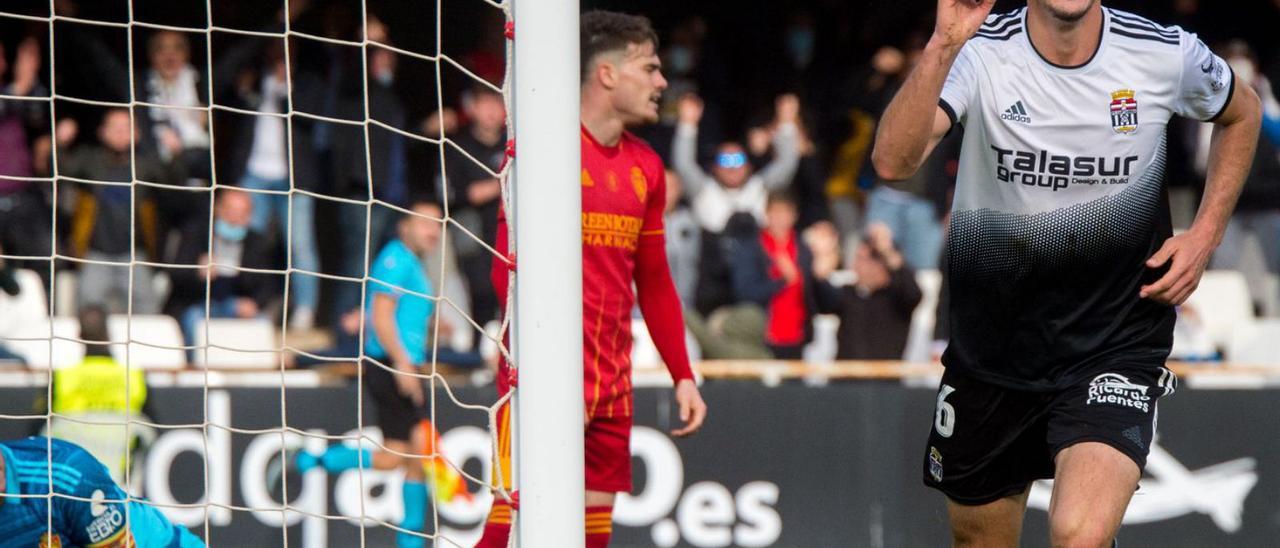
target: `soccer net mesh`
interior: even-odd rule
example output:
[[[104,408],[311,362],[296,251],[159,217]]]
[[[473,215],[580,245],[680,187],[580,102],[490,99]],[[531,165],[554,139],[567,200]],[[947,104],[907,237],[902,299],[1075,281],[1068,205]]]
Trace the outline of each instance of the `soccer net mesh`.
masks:
[[[199,383],[203,421],[186,423],[156,422],[127,405],[123,415],[54,412],[51,403],[44,412],[0,414],[0,422],[44,422],[44,432],[69,432],[88,447],[96,438],[108,447],[130,448],[136,438],[182,430],[204,454],[200,469],[203,491],[193,503],[150,497],[139,478],[153,475],[136,469],[147,467],[146,460],[134,461],[132,451],[123,449],[121,486],[129,493],[128,501],[156,506],[177,524],[186,526],[212,545],[218,544],[217,516],[248,512],[278,514],[280,545],[300,544],[299,538],[290,539],[290,528],[301,522],[347,522],[359,528],[360,545],[381,545],[386,541],[367,538],[366,530],[380,527],[399,532],[397,512],[366,508],[366,499],[378,486],[390,492],[399,481],[374,480],[375,471],[354,469],[358,483],[358,512],[319,512],[295,502],[300,481],[287,475],[265,488],[271,493],[270,504],[234,504],[228,494],[219,495],[220,471],[211,447],[219,437],[272,435],[279,440],[270,448],[274,458],[285,459],[287,449],[315,449],[338,443],[389,452],[368,413],[364,383],[368,369],[356,368],[357,393],[355,406],[332,406],[326,412],[355,416],[356,429],[342,435],[290,425],[288,398],[294,359],[303,357],[322,362],[363,363],[403,376],[393,365],[366,356],[364,342],[375,335],[368,308],[370,290],[374,283],[369,266],[379,251],[373,226],[381,211],[394,217],[417,216],[439,225],[442,243],[431,266],[440,270],[431,294],[420,294],[403,287],[390,287],[400,294],[428,299],[437,305],[428,329],[429,352],[416,377],[423,382],[428,417],[435,418],[440,405],[458,408],[452,414],[475,413],[488,425],[489,458],[497,454],[496,415],[506,400],[474,402],[462,401],[449,382],[459,377],[444,374],[436,357],[447,336],[441,332],[442,310],[464,318],[464,328],[496,347],[498,353],[510,359],[505,343],[506,321],[496,330],[474,319],[450,295],[457,294],[445,269],[455,242],[467,242],[504,261],[478,231],[461,222],[450,212],[450,183],[437,185],[443,215],[426,217],[403,204],[380,199],[374,176],[378,157],[370,134],[380,131],[435,149],[440,174],[448,173],[445,162],[468,161],[500,181],[502,204],[509,206],[507,161],[496,170],[487,162],[468,153],[446,133],[446,124],[433,124],[434,134],[372,114],[370,63],[377,51],[391,52],[403,59],[429,64],[435,73],[434,90],[423,89],[418,97],[434,97],[434,112],[445,111],[445,73],[462,76],[462,87],[482,86],[502,95],[509,123],[512,110],[509,90],[512,28],[510,2],[467,0],[465,9],[455,6],[452,12],[504,21],[506,38],[501,81],[489,81],[441,48],[444,13],[443,1],[423,2],[414,11],[426,21],[434,19],[434,50],[420,52],[393,45],[386,39],[387,24],[376,21],[366,0],[360,0],[353,15],[359,19],[356,40],[294,28],[291,14],[300,2],[282,0],[280,19],[263,25],[267,30],[229,27],[215,23],[217,11],[237,9],[214,0],[196,0],[192,8],[204,8],[204,26],[162,24],[136,16],[133,1],[123,3],[127,8],[125,20],[94,17],[68,9],[72,2],[49,0],[48,6],[0,5],[0,23],[17,22],[29,29],[47,25],[46,68],[41,80],[48,83],[44,94],[15,95],[0,89],[0,101],[43,104],[53,142],[62,145],[63,132],[75,130],[62,124],[60,110],[128,109],[130,131],[127,180],[96,179],[66,172],[66,149],[51,146],[50,174],[43,176],[4,175],[0,178],[40,186],[52,202],[49,239],[54,243],[47,256],[3,251],[2,260],[47,268],[47,300],[22,312],[38,319],[3,335],[2,343],[25,350],[33,384],[44,383],[46,402],[53,402],[55,370],[74,363],[67,355],[80,356],[84,346],[104,345],[130,373],[151,367],[186,369],[163,378]],[[424,531],[418,534],[437,545],[465,546],[475,540],[479,530],[463,531],[441,526],[441,505],[465,504],[470,514],[483,517],[491,495],[511,499],[489,461],[466,470],[439,449],[439,435],[447,425],[424,423],[418,426],[431,431],[424,446],[399,455],[419,460],[425,469],[431,501]],[[285,249],[283,269],[219,263],[214,248],[217,196],[233,190],[277,198],[285,206],[278,227]],[[353,355],[317,354],[295,345],[290,315],[298,281],[305,278],[360,285],[359,347]],[[220,114],[283,120],[288,186],[281,189],[245,187],[239,181],[219,179],[219,147],[238,145],[217,140]],[[362,133],[366,191],[364,200],[332,194],[297,180],[296,127],[302,121],[357,129]],[[364,208],[364,243],[363,274],[353,277],[298,264],[296,227],[301,199],[333,207]],[[276,111],[220,102],[214,68],[220,61],[216,41],[256,40],[276,43],[284,63],[284,106]],[[208,145],[209,179],[206,184],[152,180],[139,146],[142,118],[165,112],[193,114],[200,122]],[[64,72],[57,65],[82,54],[57,50],[70,44],[58,36],[70,29],[94,29],[122,33],[129,92],[127,101],[101,100],[63,91],[58,75]],[[145,193],[172,192],[205,201],[208,262],[166,262],[140,249]],[[362,111],[349,118],[308,111],[294,103],[300,91],[295,50],[301,44],[321,45],[331,50],[357,50]],[[129,205],[127,257],[115,257],[73,252],[56,243],[72,236],[58,218],[73,188],[91,194],[99,187],[122,191]],[[136,307],[136,288],[158,272],[173,274],[184,271],[201,273],[203,313],[192,342],[161,341]],[[265,348],[245,342],[242,329],[221,332],[213,310],[215,274],[238,275],[252,274],[278,276],[283,280],[278,314],[258,314],[280,318],[265,328],[261,321],[244,325],[268,332],[273,347]],[[219,370],[221,360],[237,361],[241,355],[268,356],[275,372],[259,368],[254,372],[262,386],[279,386],[279,427],[242,428],[223,421],[211,411],[219,397],[212,389],[227,383],[228,374]],[[91,265],[128,273],[123,314],[112,318],[111,340],[87,340],[65,325],[77,308],[66,303],[63,279],[79,270],[81,286]],[[190,60],[197,73],[201,104],[182,106],[152,102],[146,92],[144,55],[147,37],[158,32],[175,32],[191,38]],[[315,239],[337,238],[341,229],[315,223]],[[77,499],[75,494],[54,491],[48,498],[50,531],[54,526],[52,507],[54,497]],[[141,388],[130,381],[120,398],[129,403]],[[157,364],[152,358],[158,351],[177,360]],[[93,140],[92,131],[80,130],[80,142]],[[433,184],[415,179],[411,185]],[[114,471],[115,462],[103,462]],[[303,538],[301,544],[315,545]]]

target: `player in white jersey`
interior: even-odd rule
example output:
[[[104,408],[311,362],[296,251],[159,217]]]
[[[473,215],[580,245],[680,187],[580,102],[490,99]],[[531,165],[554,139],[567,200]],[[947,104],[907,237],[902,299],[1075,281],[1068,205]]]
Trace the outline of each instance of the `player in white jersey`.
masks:
[[[1230,68],[1191,33],[1101,6],[1098,0],[1028,0],[1027,8],[989,17],[994,0],[939,0],[936,28],[918,64],[884,114],[872,159],[882,178],[910,177],[946,133],[963,127],[964,137],[948,245],[952,338],[942,361],[946,366],[924,462],[925,483],[946,493],[956,546],[1018,546],[1029,483],[1040,478],[1056,477],[1049,514],[1053,546],[1110,546],[1139,479],[1155,429],[1156,399],[1174,391],[1174,376],[1163,366],[1171,346],[1174,310],[1194,289],[1220,239],[1252,159],[1260,123],[1260,103],[1250,86],[1236,86]],[[1163,179],[1166,123],[1175,115],[1217,123],[1217,134],[1200,211],[1188,232],[1172,237]]]

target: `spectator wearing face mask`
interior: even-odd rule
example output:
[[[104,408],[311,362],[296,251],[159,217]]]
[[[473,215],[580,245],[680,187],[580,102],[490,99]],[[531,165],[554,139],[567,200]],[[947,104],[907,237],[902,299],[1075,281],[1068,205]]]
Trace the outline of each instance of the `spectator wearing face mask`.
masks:
[[[278,275],[243,270],[277,270],[282,268],[279,252],[272,240],[251,228],[254,203],[248,192],[224,188],[216,197],[211,243],[209,220],[193,219],[185,226],[176,259],[179,265],[197,265],[202,268],[181,268],[171,270],[172,291],[165,310],[180,321],[187,346],[193,344],[197,327],[206,316],[205,297],[208,290],[208,318],[254,318],[266,315],[266,311],[283,292],[283,278]]]
[[[697,96],[687,95],[680,101],[680,122],[673,144],[673,162],[675,170],[682,178],[695,215],[704,229],[717,233],[723,231],[730,217],[739,212],[751,213],[758,221],[763,224],[765,206],[769,192],[785,189],[789,185],[797,167],[799,158],[796,123],[799,112],[799,100],[793,95],[782,95],[776,102],[773,145],[774,160],[756,173],[748,163],[747,150],[738,142],[726,142],[719,146],[711,173],[704,172],[696,159],[697,128],[705,106]]]
[[[368,274],[368,267],[382,245],[394,237],[398,213],[386,204],[396,207],[407,207],[412,196],[430,196],[434,194],[427,180],[421,179],[417,188],[410,188],[408,144],[404,136],[379,125],[369,125],[367,132],[359,126],[334,126],[332,138],[333,194],[339,197],[359,201],[378,200],[370,207],[360,204],[338,204],[339,240],[341,244],[341,275],[358,279]],[[367,112],[368,118],[397,129],[409,131],[406,111],[396,86],[399,63],[396,51],[377,45],[367,47],[367,92],[361,85],[350,88],[338,106],[339,117],[350,120],[364,120]],[[334,311],[345,311],[360,305],[361,291],[359,283],[343,282],[337,286]],[[388,26],[372,15],[367,24],[367,39],[377,44],[391,45]],[[428,136],[439,138],[438,133]]]

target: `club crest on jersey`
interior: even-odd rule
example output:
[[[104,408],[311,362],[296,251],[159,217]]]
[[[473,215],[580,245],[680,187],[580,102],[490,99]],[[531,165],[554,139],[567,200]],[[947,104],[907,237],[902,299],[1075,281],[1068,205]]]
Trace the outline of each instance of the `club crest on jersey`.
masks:
[[[1110,113],[1112,126],[1114,131],[1121,134],[1130,134],[1136,131],[1138,126],[1138,105],[1135,95],[1135,91],[1130,89],[1124,89],[1111,92]]]
[[[630,171],[631,182],[636,196],[640,203],[644,203],[647,195],[648,187],[647,179],[641,169],[638,167],[633,166]]]

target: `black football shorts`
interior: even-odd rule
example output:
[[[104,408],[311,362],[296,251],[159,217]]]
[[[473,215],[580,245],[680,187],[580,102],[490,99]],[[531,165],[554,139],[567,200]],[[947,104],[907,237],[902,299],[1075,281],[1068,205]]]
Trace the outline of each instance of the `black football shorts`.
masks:
[[[412,431],[427,414],[426,409],[414,405],[413,401],[400,393],[395,374],[370,360],[366,359],[361,362],[364,368],[364,385],[373,401],[375,412],[375,424],[381,429],[384,440],[410,441]]]
[[[934,419],[924,457],[924,484],[939,490],[960,504],[980,505],[1023,492],[1034,480],[1054,477],[1054,458],[1060,450],[1081,442],[1101,442],[1121,451],[1143,469],[1155,430],[1157,398],[1171,394],[1176,386],[1176,376],[1163,366],[1131,364],[1112,367],[1058,392],[1036,392],[1018,391],[986,383],[949,369],[944,374],[937,395]]]

